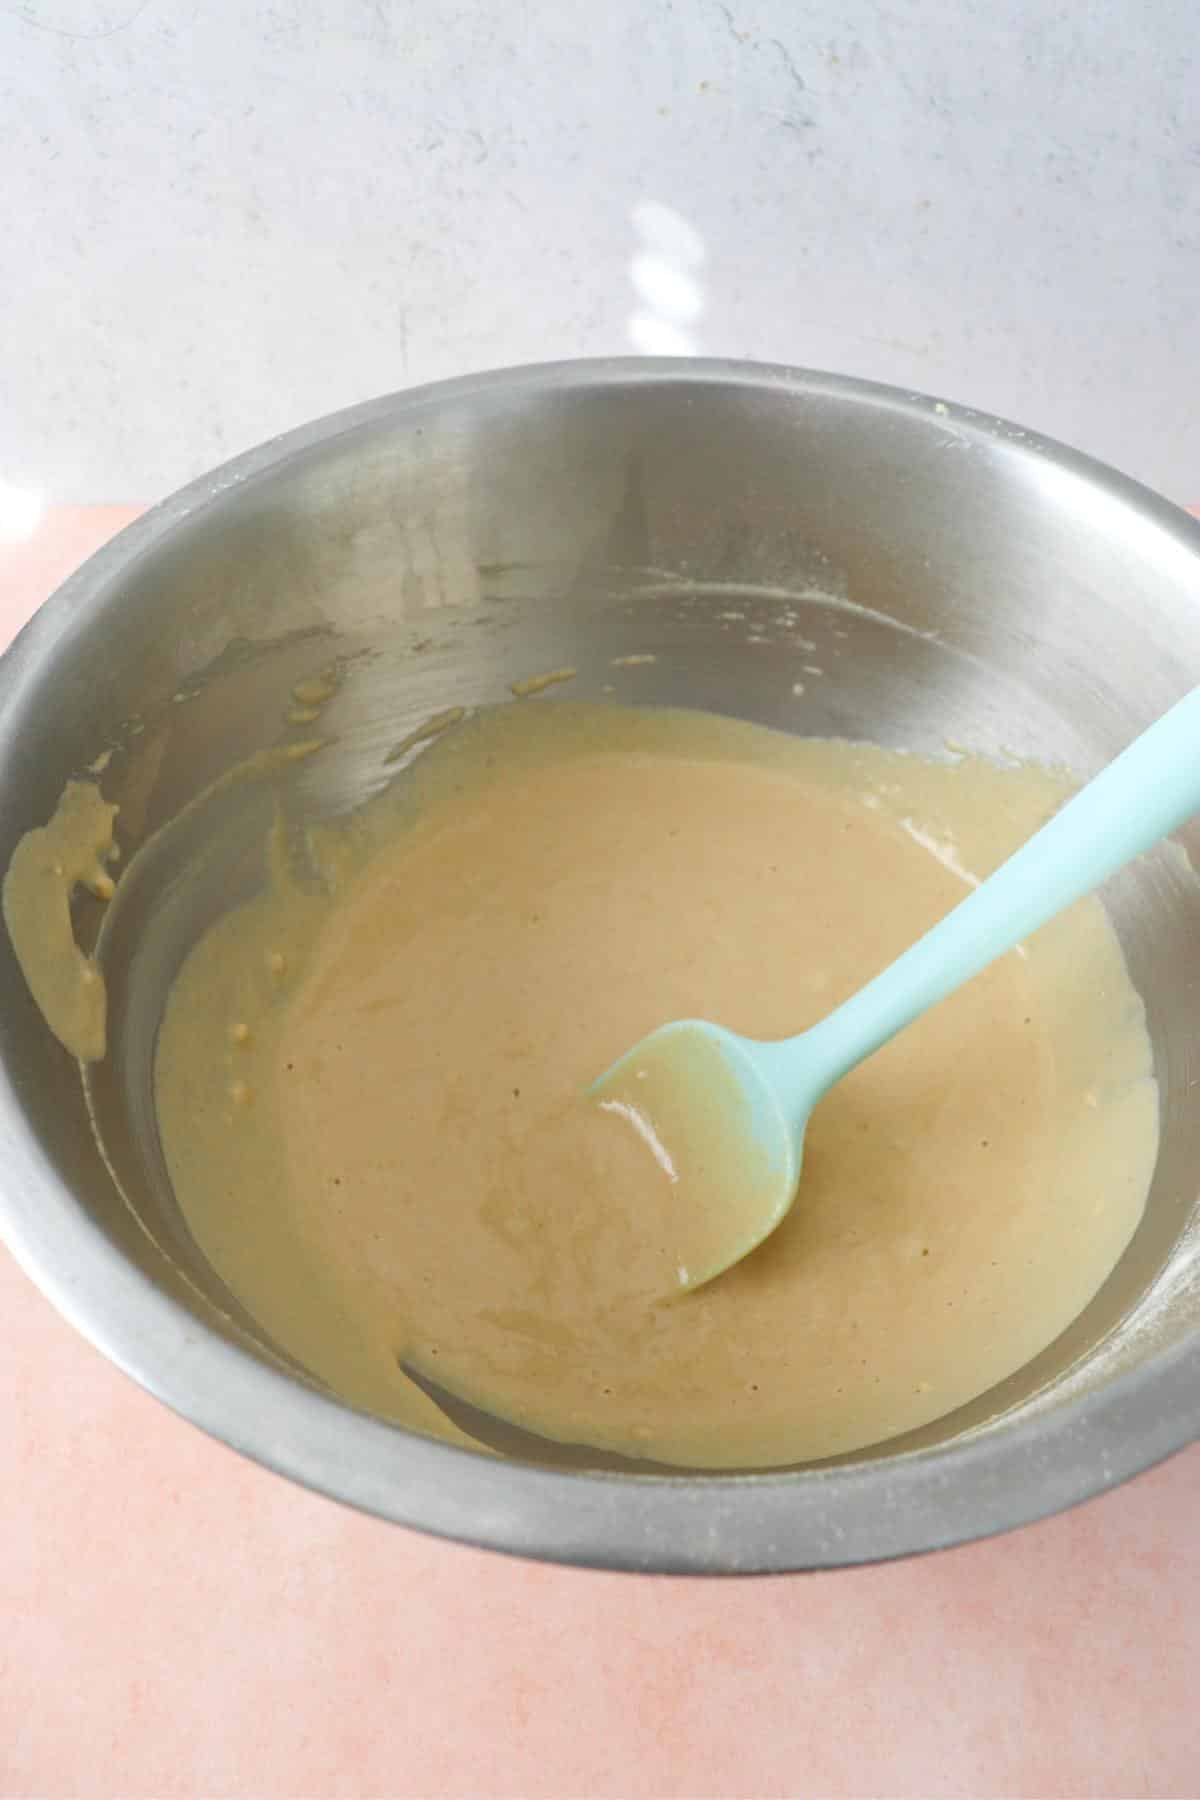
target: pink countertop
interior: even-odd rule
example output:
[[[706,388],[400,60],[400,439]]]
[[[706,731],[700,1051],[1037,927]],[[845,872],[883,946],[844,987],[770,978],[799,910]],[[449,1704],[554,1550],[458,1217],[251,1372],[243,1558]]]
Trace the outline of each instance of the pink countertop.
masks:
[[[1200,1446],[1083,1509],[1001,1539],[886,1568],[725,1584],[601,1575],[535,1566],[438,1543],[356,1516],[250,1465],[167,1413],[78,1338],[0,1251],[0,1476],[5,1494],[0,1554],[0,1796],[147,1797],[552,1797],[985,1796],[1200,1796]],[[27,542],[0,547],[0,638],[6,638],[69,569],[131,515],[133,508],[57,510]]]

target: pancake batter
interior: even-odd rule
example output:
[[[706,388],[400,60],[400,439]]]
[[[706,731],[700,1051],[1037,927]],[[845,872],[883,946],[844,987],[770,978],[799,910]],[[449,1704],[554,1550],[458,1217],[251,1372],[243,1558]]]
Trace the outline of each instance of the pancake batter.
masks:
[[[665,1298],[654,1225],[660,1178],[631,1135],[581,1099],[584,1087],[651,1028],[674,1017],[704,1016],[760,1038],[789,1035],[824,1015],[916,938],[1061,804],[1068,787],[1044,772],[925,761],[865,746],[798,740],[711,715],[535,702],[494,709],[453,725],[352,822],[306,846],[321,879],[295,884],[296,855],[277,855],[271,889],[221,922],[193,949],[169,995],[155,1067],[161,1138],[178,1197],[199,1247],[270,1336],[348,1402],[428,1430],[432,1410],[401,1367],[542,1435],[691,1467],[765,1467],[849,1451],[923,1424],[970,1400],[1027,1362],[1077,1316],[1119,1258],[1143,1210],[1157,1145],[1157,1099],[1142,1008],[1100,903],[1086,900],[919,1021],[837,1086],[813,1113],[798,1200],[782,1227],[744,1263],[697,1292]]]

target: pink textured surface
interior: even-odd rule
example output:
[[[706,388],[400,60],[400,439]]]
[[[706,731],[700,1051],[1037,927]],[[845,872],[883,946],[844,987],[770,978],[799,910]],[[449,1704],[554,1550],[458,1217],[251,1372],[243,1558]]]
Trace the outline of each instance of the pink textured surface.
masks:
[[[723,1584],[605,1576],[543,1568],[440,1544],[355,1516],[249,1465],[165,1412],[80,1341],[0,1251],[0,1481],[0,1793],[4,1796],[254,1796],[689,1796],[1198,1796],[1200,1788],[1200,1448],[1073,1513],[1004,1538],[915,1562],[825,1576]],[[0,637],[6,638],[66,571],[133,513],[108,507],[52,514],[30,544],[0,549]]]

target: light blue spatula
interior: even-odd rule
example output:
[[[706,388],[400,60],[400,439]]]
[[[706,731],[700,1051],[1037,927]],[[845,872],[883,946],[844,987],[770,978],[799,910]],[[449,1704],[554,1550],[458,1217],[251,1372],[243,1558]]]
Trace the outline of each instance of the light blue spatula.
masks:
[[[624,1116],[648,1144],[666,1178],[679,1186],[678,1242],[672,1246],[680,1290],[699,1286],[723,1272],[762,1242],[787,1214],[797,1193],[806,1128],[812,1109],[832,1085],[911,1022],[1200,810],[1200,692],[1196,689],[1150,727],[989,878],[898,959],[822,1022],[793,1038],[768,1043],[747,1039],[707,1021],[681,1020],[656,1029],[612,1066],[588,1091],[602,1108]]]

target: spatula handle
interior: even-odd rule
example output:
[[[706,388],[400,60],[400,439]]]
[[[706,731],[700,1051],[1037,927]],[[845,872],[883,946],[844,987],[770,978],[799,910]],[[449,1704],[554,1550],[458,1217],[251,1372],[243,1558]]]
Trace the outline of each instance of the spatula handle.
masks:
[[[1200,810],[1200,687],[1188,694],[1122,752],[995,872],[897,960],[830,1016],[803,1035],[806,1065],[828,1063],[828,1086],[923,1013]]]

